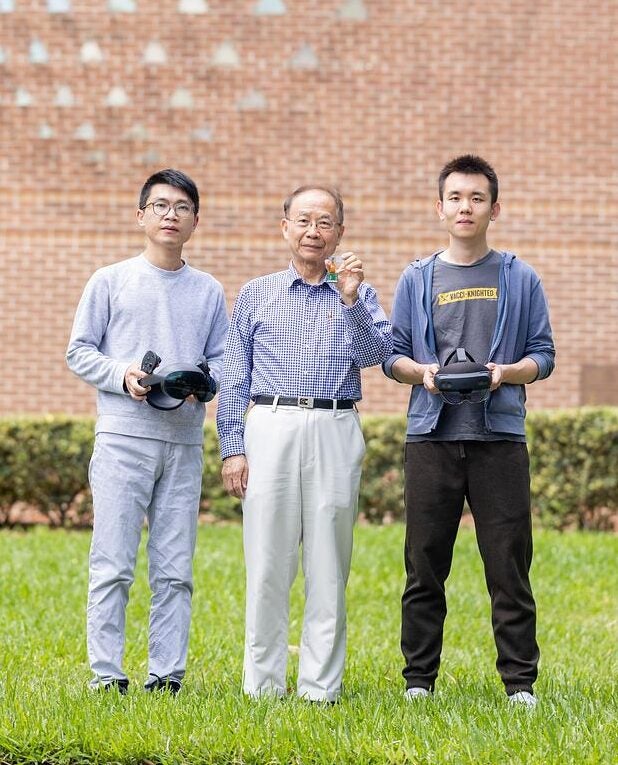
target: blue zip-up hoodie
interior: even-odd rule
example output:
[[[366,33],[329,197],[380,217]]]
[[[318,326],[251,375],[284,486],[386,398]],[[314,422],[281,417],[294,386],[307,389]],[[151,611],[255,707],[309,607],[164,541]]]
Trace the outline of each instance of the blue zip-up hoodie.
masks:
[[[487,362],[499,364],[513,364],[526,357],[533,359],[540,370],[536,379],[547,378],[553,372],[555,352],[552,337],[547,303],[539,277],[531,267],[507,251],[501,254],[497,321]],[[422,260],[417,260],[407,267],[400,278],[395,293],[392,314],[393,336],[393,354],[383,364],[384,373],[393,379],[392,366],[400,357],[408,357],[421,364],[438,363],[432,314],[432,280],[436,253]],[[485,421],[487,433],[501,433],[525,436],[525,385],[503,384],[491,393],[485,405]],[[428,434],[435,429],[444,403],[440,396],[429,393],[422,384],[412,386],[408,410],[408,436]]]

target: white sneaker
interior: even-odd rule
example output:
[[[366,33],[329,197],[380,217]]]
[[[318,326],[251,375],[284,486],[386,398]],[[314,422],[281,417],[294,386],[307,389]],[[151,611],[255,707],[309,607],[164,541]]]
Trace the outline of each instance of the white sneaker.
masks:
[[[411,687],[404,692],[404,698],[409,701],[415,699],[423,697],[428,697],[432,694],[429,690],[423,687]]]
[[[523,706],[531,708],[535,707],[537,704],[537,698],[531,693],[527,691],[518,691],[508,697],[509,701],[512,705]]]

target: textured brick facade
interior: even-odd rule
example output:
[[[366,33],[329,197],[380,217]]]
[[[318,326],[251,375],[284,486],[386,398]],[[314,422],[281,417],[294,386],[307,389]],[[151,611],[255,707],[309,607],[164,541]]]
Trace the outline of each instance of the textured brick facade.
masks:
[[[194,176],[202,195],[201,223],[186,252],[192,264],[212,272],[225,286],[230,303],[245,280],[285,266],[288,256],[278,228],[282,198],[295,186],[312,181],[337,184],[346,200],[346,247],[363,253],[367,279],[377,287],[387,310],[400,272],[411,259],[427,254],[445,241],[434,211],[437,172],[445,161],[463,152],[479,152],[495,166],[501,181],[502,214],[490,238],[495,247],[512,249],[539,271],[548,293],[559,356],[554,377],[529,389],[531,407],[618,401],[618,269],[616,265],[618,166],[618,4],[598,1],[444,2],[401,0],[158,0],[0,0],[0,359],[5,376],[0,388],[0,413],[93,412],[94,395],[65,369],[64,353],[76,303],[87,278],[96,267],[137,254],[142,246],[134,214],[139,187],[151,172],[172,165]],[[371,369],[365,376],[365,412],[403,411],[408,391]]]

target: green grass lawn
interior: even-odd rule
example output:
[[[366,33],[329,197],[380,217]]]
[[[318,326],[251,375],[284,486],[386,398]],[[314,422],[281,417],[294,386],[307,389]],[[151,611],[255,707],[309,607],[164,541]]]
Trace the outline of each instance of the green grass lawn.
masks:
[[[473,532],[461,529],[448,588],[449,607],[441,672],[434,698],[405,703],[399,648],[399,602],[403,581],[402,526],[358,528],[348,594],[349,644],[344,696],[338,706],[310,705],[291,696],[282,701],[244,699],[241,690],[244,593],[240,527],[201,527],[195,563],[194,611],[188,672],[179,698],[145,694],[148,595],[143,548],[128,613],[126,669],[131,681],[130,695],[94,694],[85,688],[90,677],[85,648],[85,607],[89,534],[37,529],[28,533],[0,531],[0,763],[337,763],[523,763],[618,763],[618,721],[616,696],[618,617],[618,538],[609,535],[537,533],[533,580],[539,613],[540,677],[535,689],[541,701],[535,710],[509,708],[494,666],[495,654],[489,619],[489,605]],[[302,610],[302,578],[294,586],[291,616],[289,682],[294,685]]]

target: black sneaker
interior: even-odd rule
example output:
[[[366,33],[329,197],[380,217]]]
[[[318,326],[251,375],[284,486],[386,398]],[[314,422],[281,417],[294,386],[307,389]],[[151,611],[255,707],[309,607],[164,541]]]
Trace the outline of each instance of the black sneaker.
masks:
[[[175,679],[168,677],[160,677],[151,675],[149,679],[144,686],[145,690],[149,692],[158,691],[165,691],[170,693],[173,695],[177,695],[181,688],[181,682]]]
[[[126,695],[128,692],[129,681],[126,679],[114,679],[110,681],[99,686],[103,691],[108,692],[115,690],[117,690],[119,694]]]

